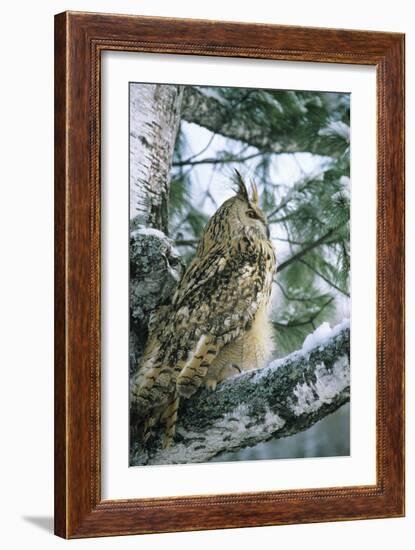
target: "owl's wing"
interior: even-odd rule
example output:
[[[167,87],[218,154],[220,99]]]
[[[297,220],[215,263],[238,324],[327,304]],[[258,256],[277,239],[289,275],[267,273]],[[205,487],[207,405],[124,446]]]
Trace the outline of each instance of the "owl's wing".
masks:
[[[265,266],[260,258],[252,254],[241,254],[237,247],[225,250],[219,246],[214,248],[202,258],[195,258],[180,282],[170,310],[149,340],[151,348],[146,350],[141,370],[142,374],[135,389],[136,400],[143,407],[151,407],[166,401],[175,389],[181,395],[188,397],[194,393],[200,385],[210,365],[224,345],[234,340],[244,332],[252,321],[261,302],[266,272]]]
[[[245,332],[252,321],[261,302],[266,274],[265,265],[262,269],[259,255],[242,255],[238,249],[233,248],[222,254],[215,249],[203,259],[197,269],[190,271],[185,288],[179,290],[178,306],[188,314],[188,325],[195,328],[194,335],[190,340],[191,344],[187,361],[183,364],[175,365],[178,372],[177,385],[178,393],[187,397],[193,394],[200,385],[206,374],[210,365],[223,347],[237,338]]]
[[[183,314],[187,317],[189,322],[217,337],[222,337],[226,340],[226,334],[237,328],[245,328],[245,324],[252,320],[261,300],[262,292],[266,275],[264,266],[262,270],[257,256],[252,255],[243,255],[233,248],[225,252],[217,247],[204,257],[195,261],[186,272],[177,290],[173,303],[177,318],[181,320]]]
[[[180,306],[184,300],[223,270],[229,260],[229,256],[222,246],[217,246],[209,253],[201,258],[196,256],[190,264],[184,274],[180,282],[173,298],[173,304],[176,308]]]

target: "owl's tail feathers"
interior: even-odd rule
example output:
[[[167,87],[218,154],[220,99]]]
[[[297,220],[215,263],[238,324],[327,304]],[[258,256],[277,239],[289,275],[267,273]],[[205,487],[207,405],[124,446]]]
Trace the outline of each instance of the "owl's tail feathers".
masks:
[[[137,376],[132,385],[131,397],[138,414],[141,417],[146,417],[152,409],[166,402],[169,398],[172,388],[172,369],[164,364],[162,357],[156,356],[148,358],[148,360],[144,359]]]
[[[145,444],[149,438],[152,432],[153,427],[157,424],[160,415],[153,415],[148,417],[143,421],[142,438]]]
[[[175,435],[179,404],[180,404],[180,398],[175,392],[170,398],[163,408],[160,407],[152,410],[150,415],[143,419],[141,423],[141,433],[140,437],[145,444],[158,426],[163,429],[163,448],[167,448],[171,446]]]
[[[174,438],[175,433],[178,414],[178,410],[180,402],[180,398],[175,392],[171,399],[168,403],[161,416],[161,420],[165,425],[164,431],[163,448],[169,448]]]

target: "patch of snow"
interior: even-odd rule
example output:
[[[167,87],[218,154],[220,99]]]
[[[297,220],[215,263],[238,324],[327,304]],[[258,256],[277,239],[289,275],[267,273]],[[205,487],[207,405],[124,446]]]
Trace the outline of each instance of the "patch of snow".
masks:
[[[332,201],[344,201],[346,197],[346,195],[344,191],[338,191],[332,195]]]
[[[284,109],[280,102],[275,98],[269,95],[267,98],[267,102],[271,104],[275,109],[279,111],[280,114],[284,114]]]
[[[309,102],[320,108],[323,106],[323,103],[320,96],[316,96]]]
[[[226,105],[227,103],[223,96],[220,95],[215,88],[207,87],[202,87],[196,86],[195,88],[203,95],[206,97],[209,97],[214,99],[223,105]]]
[[[256,370],[251,380],[252,383],[257,383],[272,370],[279,368],[285,365],[286,363],[295,361],[300,359],[302,356],[302,352],[297,350],[286,356],[285,357],[273,360],[269,365],[263,368]]]
[[[312,350],[320,347],[324,347],[331,339],[341,333],[344,329],[349,328],[350,324],[349,319],[343,319],[343,321],[331,329],[327,322],[322,323],[315,331],[307,336],[301,349],[295,351],[285,357],[274,360],[267,367],[257,370],[251,380],[253,383],[257,383],[272,370],[276,368],[280,368],[288,362],[292,362],[297,361],[304,357],[308,356]]]
[[[305,115],[307,112],[307,107],[301,102],[296,93],[292,91],[288,91],[287,94],[290,95],[292,101],[293,101],[300,112]]]
[[[303,343],[302,350],[303,354],[308,353],[314,348],[318,346],[322,345],[323,341],[325,344],[331,336],[332,330],[328,322],[323,322],[314,332],[309,334],[305,339]]]
[[[323,346],[327,344],[329,340],[340,333],[344,329],[349,327],[349,319],[344,319],[341,323],[337,325],[333,328],[331,328],[328,322],[324,322],[305,338],[303,345],[301,349],[302,354],[305,355],[315,348]]]
[[[169,248],[171,254],[179,259],[181,256],[177,249],[173,245],[171,239],[165,234],[161,231],[157,229],[141,225],[139,225],[136,229],[131,232],[132,237],[137,234],[144,236],[152,236],[157,238],[163,241],[165,245]],[[169,267],[169,270],[174,279],[178,281],[181,276],[181,269],[177,270],[173,268]]]
[[[141,226],[136,227],[138,228],[132,233],[136,233],[145,236],[154,236],[164,240],[168,237],[161,231],[157,229],[145,226]]]
[[[349,143],[350,141],[350,127],[342,121],[331,121],[328,126],[319,130],[318,135],[323,136],[337,135],[342,138]]]

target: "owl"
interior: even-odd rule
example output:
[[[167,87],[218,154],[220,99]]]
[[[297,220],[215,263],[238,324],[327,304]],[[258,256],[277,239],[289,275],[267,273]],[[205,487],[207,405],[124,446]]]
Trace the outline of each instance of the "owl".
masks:
[[[158,308],[150,320],[148,340],[138,372],[132,383],[131,394],[137,417],[143,426],[142,434],[145,440],[153,426],[160,423],[164,425],[164,447],[169,447],[174,437],[180,399],[192,396],[202,384],[213,390],[219,382],[242,371],[264,367],[272,351],[272,332],[267,313],[276,266],[276,259],[265,217],[259,206],[258,192],[253,182],[250,196],[241,175],[236,171],[237,192],[235,196],[225,201],[210,219],[204,230],[194,258],[185,271],[169,305]]]

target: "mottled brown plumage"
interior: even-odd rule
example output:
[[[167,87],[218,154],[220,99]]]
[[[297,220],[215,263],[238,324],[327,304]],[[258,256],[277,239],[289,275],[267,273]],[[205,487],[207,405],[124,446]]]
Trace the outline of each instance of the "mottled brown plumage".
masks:
[[[208,222],[194,257],[179,283],[170,305],[159,308],[152,316],[149,337],[138,374],[133,382],[132,397],[137,410],[145,425],[144,433],[159,421],[165,424],[165,446],[170,444],[174,435],[180,396],[188,398],[204,383],[213,390],[218,382],[241,371],[264,366],[272,349],[271,330],[267,315],[276,263],[273,247],[270,241],[265,217],[259,207],[257,189],[253,183],[251,198],[241,177],[237,172],[238,190],[236,195],[224,202]]]

